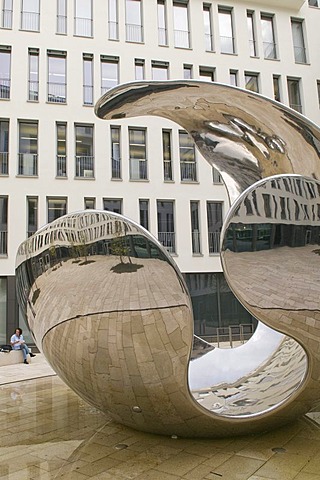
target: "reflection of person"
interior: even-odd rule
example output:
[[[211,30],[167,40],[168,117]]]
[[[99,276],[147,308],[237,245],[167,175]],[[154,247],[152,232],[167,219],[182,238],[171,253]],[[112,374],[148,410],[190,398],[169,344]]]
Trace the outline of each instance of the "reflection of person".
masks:
[[[10,340],[13,350],[22,350],[25,365],[26,364],[28,364],[27,357],[28,353],[29,354],[31,358],[35,356],[35,354],[31,353],[28,347],[25,342],[22,333],[22,329],[18,327],[15,331],[15,334],[12,335]]]

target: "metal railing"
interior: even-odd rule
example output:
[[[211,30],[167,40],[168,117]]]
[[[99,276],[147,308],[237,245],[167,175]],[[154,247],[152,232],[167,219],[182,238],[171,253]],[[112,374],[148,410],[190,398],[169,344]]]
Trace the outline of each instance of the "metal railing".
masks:
[[[74,20],[74,29],[75,35],[87,37],[92,37],[92,19],[87,18],[75,17]]]
[[[11,80],[6,78],[0,78],[0,98],[3,99],[9,99],[10,97],[10,90]]]
[[[216,327],[214,334],[207,338],[204,338],[208,341],[218,347],[233,348],[239,345],[239,344],[243,344],[250,339],[254,332],[255,328],[254,324],[240,324],[238,325],[231,325],[227,327]]]
[[[56,158],[57,176],[58,177],[65,177],[67,176],[66,169],[67,161],[67,157],[64,155],[57,155]]]
[[[192,231],[192,253],[195,254],[200,254],[201,252],[201,236],[199,231]]]
[[[8,29],[12,29],[12,19],[13,11],[11,10],[3,9],[2,12],[2,22],[1,24],[2,28]]]
[[[75,165],[76,177],[87,178],[94,178],[94,157],[92,156],[80,156],[76,155],[75,158]]]
[[[220,36],[220,45],[221,53],[230,53],[230,54],[234,53],[234,37],[226,36]]]
[[[291,108],[301,113],[302,113],[302,105],[300,104],[295,104],[291,103],[289,104],[290,108]]]
[[[24,153],[18,153],[18,175],[33,176],[37,176],[38,168],[38,154]]]
[[[143,159],[136,159],[130,158],[130,180],[146,180],[148,177],[147,164],[147,160]]]
[[[180,162],[180,167],[181,181],[197,181],[197,175],[196,162]]]
[[[143,41],[143,32],[142,27],[141,25],[131,24],[126,24],[126,41],[128,41],[140,43]]]
[[[277,57],[277,53],[276,46],[275,42],[263,42],[264,56],[265,59],[276,59]]]
[[[165,159],[163,166],[164,164],[164,180],[171,180],[173,179],[172,170],[172,162],[170,161],[166,161]]]
[[[93,103],[93,86],[91,85],[83,85],[83,99],[84,105],[92,105]]]
[[[0,233],[0,255],[6,255],[7,253],[7,248],[8,232],[5,230],[1,230]]]
[[[295,62],[300,63],[306,63],[306,51],[305,47],[298,46],[294,46],[294,54]]]
[[[161,244],[166,248],[168,252],[172,253],[176,253],[175,238],[175,232],[158,232],[158,239]]]
[[[112,178],[115,179],[120,179],[121,177],[121,158],[113,158],[111,159],[112,163]]]
[[[109,21],[108,23],[109,39],[110,40],[117,40],[119,39],[118,26],[118,22]]]
[[[209,251],[209,254],[215,253],[219,253],[220,249],[220,232],[216,231],[218,232],[208,232]]]
[[[256,41],[251,39],[249,41],[249,49],[250,55],[251,57],[255,57],[257,56],[256,49]]]
[[[167,32],[166,28],[164,28],[158,27],[158,45],[162,46],[166,46],[167,44]]]
[[[38,101],[39,99],[39,81],[30,81],[29,79],[28,86],[28,100],[31,101]]]
[[[21,29],[24,30],[35,31],[39,31],[40,15],[38,12],[32,12],[22,11],[21,14]]]
[[[67,16],[63,15],[57,15],[57,19],[56,32],[59,34],[66,34],[67,32]]]
[[[64,83],[58,83],[48,82],[48,96],[47,98],[48,102],[53,103],[66,103],[66,84]]]
[[[176,30],[175,28],[174,33],[174,46],[177,47],[184,48],[188,48],[190,47],[189,32],[190,31],[180,30]]]
[[[8,173],[8,169],[9,153],[7,152],[0,152],[0,175],[7,175]]]

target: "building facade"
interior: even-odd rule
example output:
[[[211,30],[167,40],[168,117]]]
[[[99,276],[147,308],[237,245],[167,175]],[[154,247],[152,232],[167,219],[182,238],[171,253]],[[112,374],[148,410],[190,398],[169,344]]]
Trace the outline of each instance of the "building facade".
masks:
[[[201,158],[187,133],[176,124],[157,118],[137,118],[109,124],[94,117],[94,104],[102,94],[119,83],[144,79],[160,80],[190,78],[230,84],[261,93],[300,111],[316,123],[320,123],[320,60],[318,56],[320,8],[320,0],[250,0],[244,1],[152,0],[1,0],[0,38],[0,340],[3,344],[18,323],[24,327],[15,296],[15,258],[18,245],[41,226],[68,212],[91,208],[110,210],[121,213],[140,223],[154,234],[173,256],[185,277],[193,298],[196,334],[211,335],[218,326],[251,323],[252,319],[230,292],[222,273],[219,257],[219,236],[222,223],[229,206],[228,197],[218,173]]]

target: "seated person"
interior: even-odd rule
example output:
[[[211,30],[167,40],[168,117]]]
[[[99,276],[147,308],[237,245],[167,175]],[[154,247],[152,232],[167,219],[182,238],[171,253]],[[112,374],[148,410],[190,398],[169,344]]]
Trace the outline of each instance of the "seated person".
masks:
[[[31,357],[35,357],[35,354],[31,353],[28,347],[25,342],[22,333],[22,329],[18,327],[15,331],[15,334],[12,335],[10,340],[13,350],[22,350],[25,365],[26,364],[28,364],[27,357],[28,353]]]

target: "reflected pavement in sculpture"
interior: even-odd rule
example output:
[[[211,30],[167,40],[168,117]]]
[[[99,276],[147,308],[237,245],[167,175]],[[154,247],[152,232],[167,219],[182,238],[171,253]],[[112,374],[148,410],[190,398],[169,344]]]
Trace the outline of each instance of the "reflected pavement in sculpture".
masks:
[[[40,230],[21,245],[18,252],[16,270],[19,301],[37,344],[61,378],[84,399],[119,422],[140,430],[168,435],[209,437],[252,433],[276,427],[308,411],[320,401],[320,374],[319,243],[320,193],[319,129],[304,117],[280,104],[250,92],[222,85],[195,81],[168,81],[164,82],[137,82],[116,87],[103,96],[95,107],[98,117],[111,120],[141,115],[157,115],[176,121],[190,133],[203,156],[219,170],[228,190],[232,205],[221,233],[221,259],[228,283],[245,307],[261,322],[252,338],[243,346],[227,351],[216,349],[199,338],[193,339],[193,321],[190,297],[179,270],[167,252],[151,234],[129,219],[111,212],[95,211],[76,212],[60,218]]]

